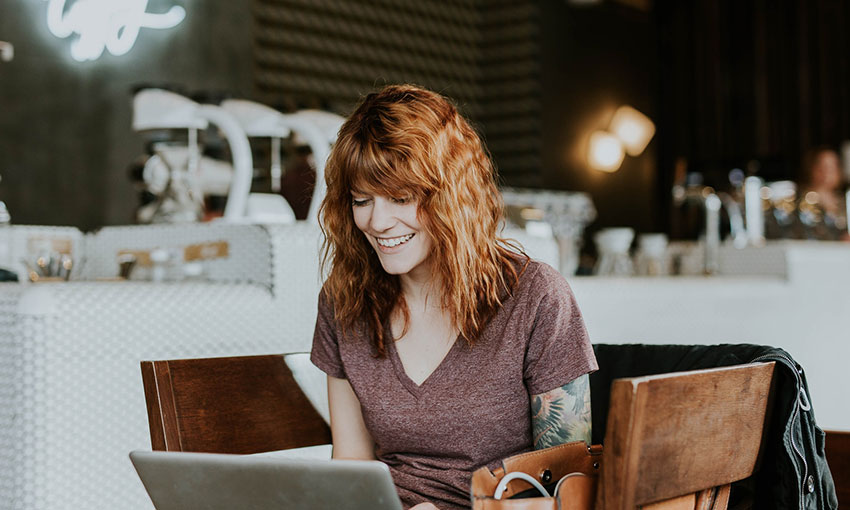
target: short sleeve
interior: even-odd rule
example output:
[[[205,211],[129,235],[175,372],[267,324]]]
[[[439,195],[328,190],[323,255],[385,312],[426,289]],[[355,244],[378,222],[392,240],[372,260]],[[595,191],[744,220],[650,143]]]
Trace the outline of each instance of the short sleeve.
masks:
[[[323,289],[318,298],[318,311],[310,359],[313,364],[331,377],[346,378],[346,376],[340,355],[338,343],[338,330],[332,307]]]
[[[595,371],[598,367],[582,316],[570,287],[562,275],[548,265],[540,263],[540,269],[531,282],[528,316],[532,323],[524,364],[524,378],[529,394],[535,395],[543,393],[564,385],[585,374]]]

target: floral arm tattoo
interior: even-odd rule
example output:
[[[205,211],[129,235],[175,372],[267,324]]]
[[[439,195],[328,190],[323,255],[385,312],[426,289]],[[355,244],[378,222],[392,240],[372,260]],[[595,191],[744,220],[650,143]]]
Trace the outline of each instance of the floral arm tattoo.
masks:
[[[589,379],[588,375],[583,375],[563,386],[541,394],[531,396],[531,409],[533,440],[535,450],[546,448],[578,440],[583,440],[590,445],[591,439],[591,409]]]

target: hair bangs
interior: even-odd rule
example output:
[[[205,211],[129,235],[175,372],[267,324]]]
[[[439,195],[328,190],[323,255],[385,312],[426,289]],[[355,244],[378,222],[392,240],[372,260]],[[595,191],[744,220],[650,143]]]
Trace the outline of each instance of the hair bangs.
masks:
[[[344,183],[349,190],[353,191],[390,197],[396,197],[402,195],[412,195],[420,198],[425,195],[425,185],[410,177],[419,173],[414,170],[414,165],[409,158],[405,158],[400,155],[400,151],[384,147],[379,143],[372,141],[360,144],[360,145],[343,164]]]

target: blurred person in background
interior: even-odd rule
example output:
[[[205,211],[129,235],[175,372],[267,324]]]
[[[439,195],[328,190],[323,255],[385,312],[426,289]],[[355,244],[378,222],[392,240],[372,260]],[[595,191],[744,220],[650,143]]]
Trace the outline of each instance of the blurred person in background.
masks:
[[[847,212],[844,192],[845,186],[842,174],[840,158],[835,150],[826,146],[819,146],[808,151],[804,162],[805,172],[800,194],[799,211],[800,219],[805,228],[805,238],[824,240],[839,240],[850,241],[847,228]]]

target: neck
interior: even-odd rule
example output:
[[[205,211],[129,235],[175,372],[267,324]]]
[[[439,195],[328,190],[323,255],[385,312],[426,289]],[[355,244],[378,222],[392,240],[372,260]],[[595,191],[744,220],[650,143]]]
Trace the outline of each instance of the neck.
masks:
[[[401,289],[408,307],[411,311],[416,310],[424,310],[436,307],[440,307],[441,301],[439,298],[441,290],[439,278],[433,276],[429,268],[421,268],[429,270],[408,273],[400,276]]]

